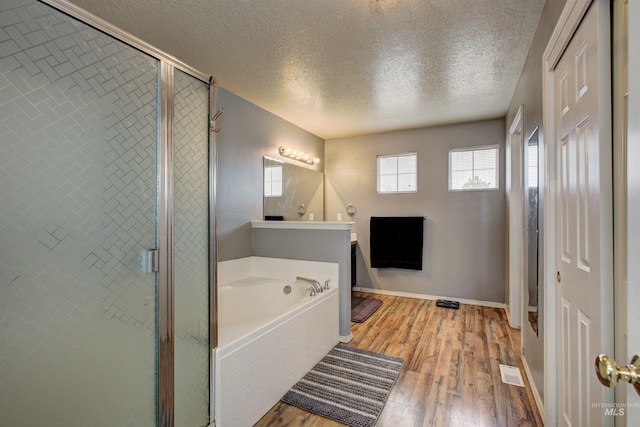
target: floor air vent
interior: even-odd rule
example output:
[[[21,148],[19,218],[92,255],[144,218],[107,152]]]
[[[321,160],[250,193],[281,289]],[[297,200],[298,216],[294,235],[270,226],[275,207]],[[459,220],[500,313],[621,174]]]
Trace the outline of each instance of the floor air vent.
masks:
[[[455,301],[439,299],[436,302],[436,306],[441,307],[455,309],[459,309],[459,302]]]

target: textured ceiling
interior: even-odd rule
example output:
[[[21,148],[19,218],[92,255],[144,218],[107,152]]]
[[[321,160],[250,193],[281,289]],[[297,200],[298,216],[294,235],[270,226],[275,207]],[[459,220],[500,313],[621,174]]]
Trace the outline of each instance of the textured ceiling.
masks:
[[[500,117],[505,116],[545,0],[181,0],[72,0],[78,5],[207,74],[214,75],[225,89],[325,139],[434,125]]]

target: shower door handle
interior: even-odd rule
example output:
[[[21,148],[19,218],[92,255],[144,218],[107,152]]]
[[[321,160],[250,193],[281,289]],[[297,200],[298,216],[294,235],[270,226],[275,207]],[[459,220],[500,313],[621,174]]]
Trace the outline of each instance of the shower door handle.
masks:
[[[141,251],[139,258],[139,267],[142,272],[150,273],[154,273],[159,271],[159,253],[158,249],[154,248]]]

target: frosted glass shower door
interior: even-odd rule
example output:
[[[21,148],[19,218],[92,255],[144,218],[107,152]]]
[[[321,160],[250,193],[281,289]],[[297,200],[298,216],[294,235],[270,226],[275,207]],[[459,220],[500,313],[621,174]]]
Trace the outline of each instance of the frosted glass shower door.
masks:
[[[210,382],[209,357],[209,228],[208,206],[209,198],[209,132],[208,128],[209,98],[209,85],[176,69],[174,76],[174,202],[174,216],[175,326],[174,337],[175,369],[174,373],[175,395],[175,427],[205,426],[209,423],[209,386]]]
[[[39,2],[19,0],[3,0],[0,9],[0,226],[0,426],[152,426],[156,424],[156,274],[144,271],[144,253],[157,245],[158,179],[158,109],[159,61]]]

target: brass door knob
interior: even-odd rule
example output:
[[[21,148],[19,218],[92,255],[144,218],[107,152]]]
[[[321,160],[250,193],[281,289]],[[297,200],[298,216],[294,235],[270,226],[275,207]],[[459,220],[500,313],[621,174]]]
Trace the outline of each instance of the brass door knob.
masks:
[[[560,271],[557,271],[556,278],[558,283],[561,283],[561,275]]]
[[[624,367],[620,367],[613,359],[606,355],[602,354],[595,359],[595,365],[596,373],[600,382],[607,387],[615,387],[619,381],[626,381],[633,385],[637,393],[640,395],[640,356],[634,355],[630,364]]]

